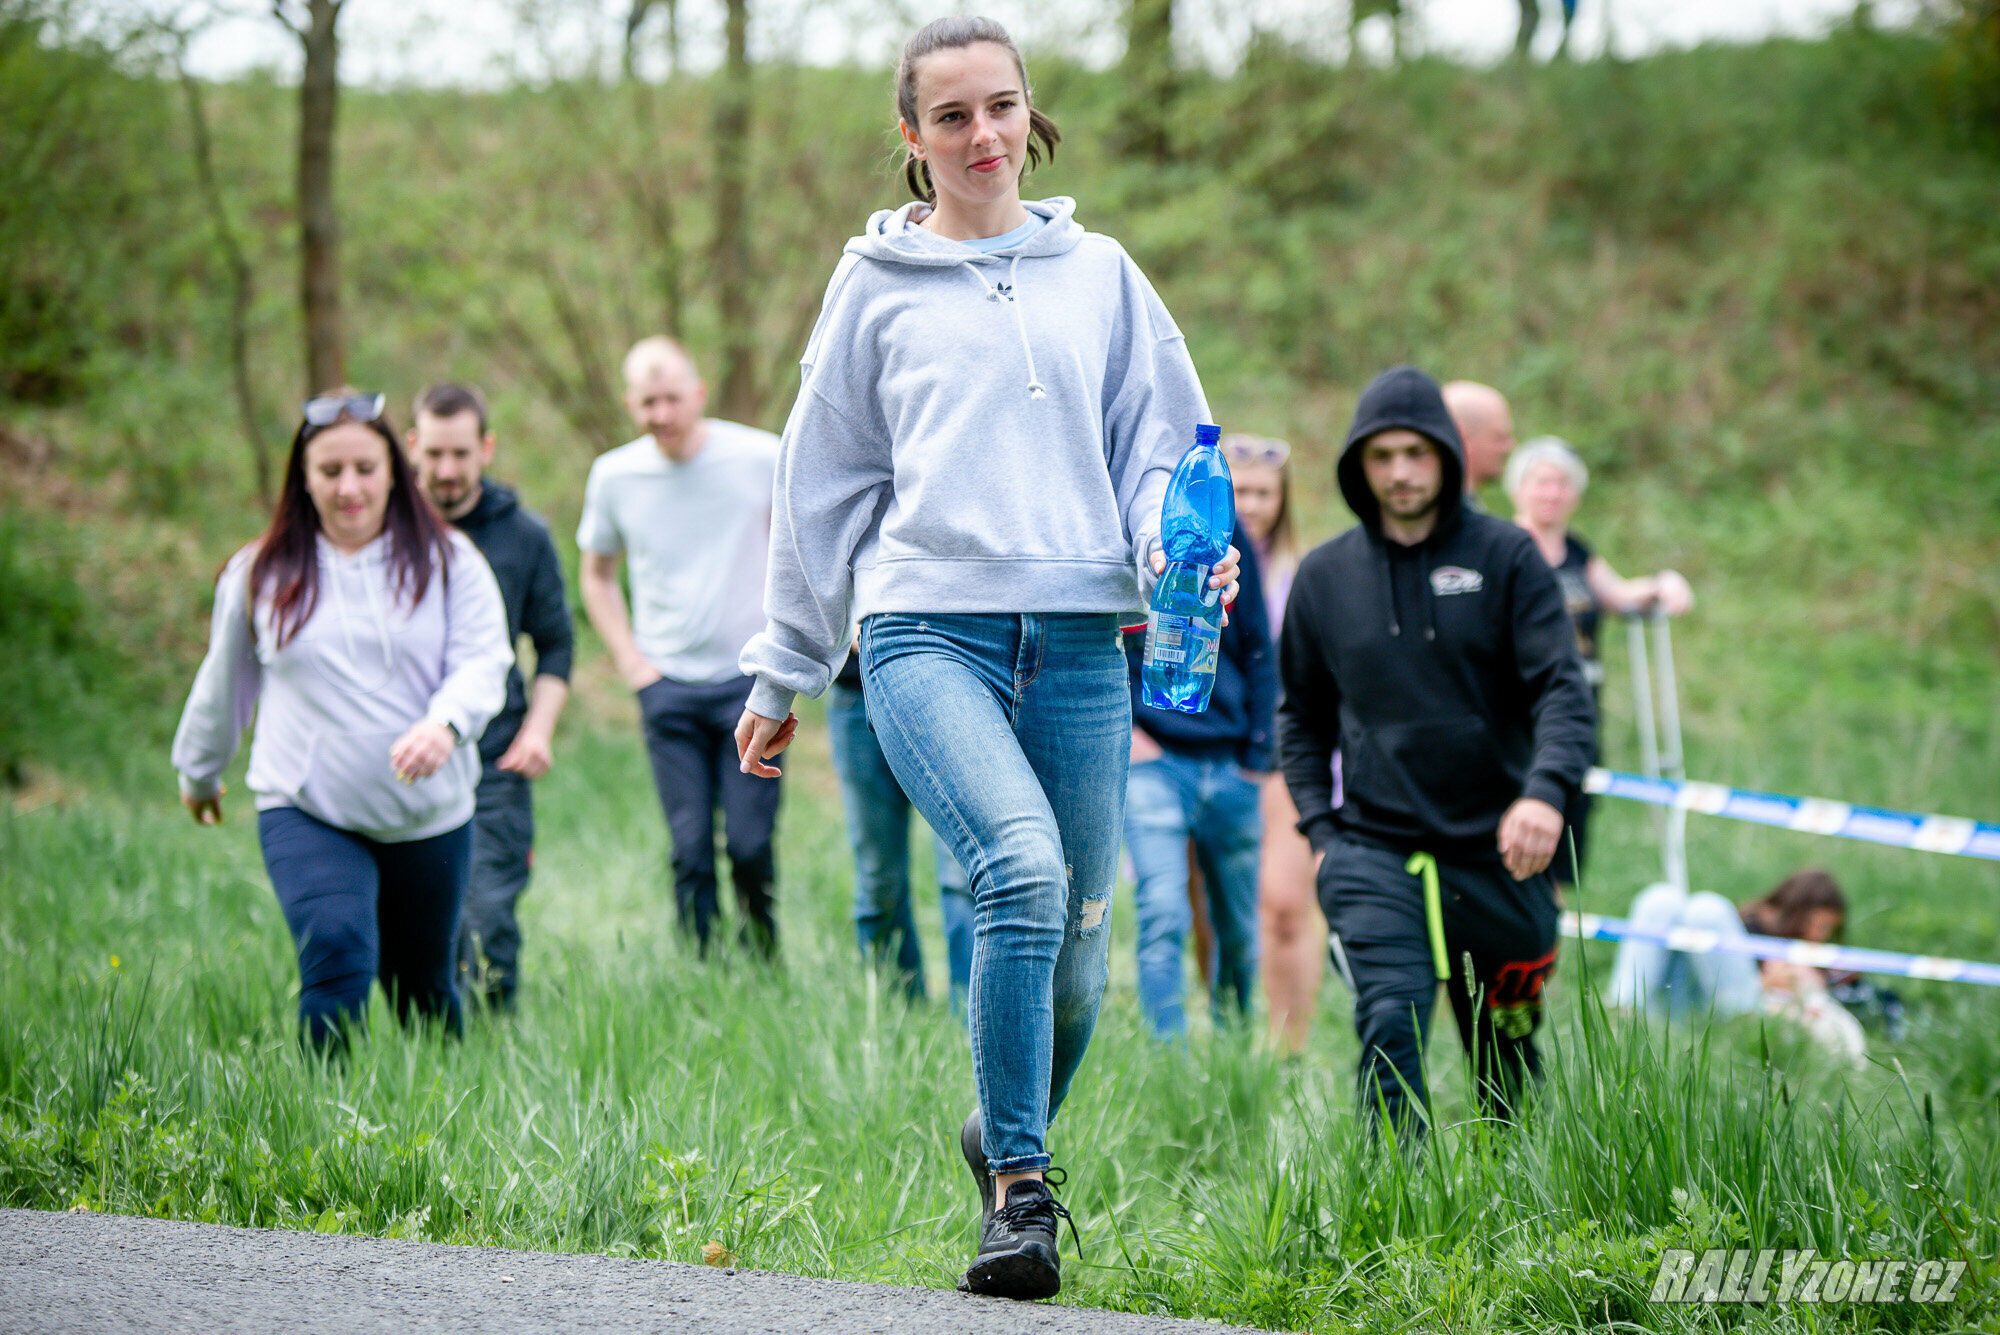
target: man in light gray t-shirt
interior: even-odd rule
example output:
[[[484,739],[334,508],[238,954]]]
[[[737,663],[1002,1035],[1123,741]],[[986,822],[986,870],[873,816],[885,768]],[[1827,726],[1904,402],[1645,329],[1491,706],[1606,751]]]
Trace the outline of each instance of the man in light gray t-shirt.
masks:
[[[642,729],[672,837],[677,918],[706,954],[717,909],[714,809],[720,803],[743,938],[768,955],[775,952],[773,831],[779,784],[740,773],[732,734],[754,681],[736,667],[742,646],[764,626],[763,597],[778,437],[765,431],[703,416],[707,391],[684,347],[659,336],[636,343],[624,361],[625,406],[646,434],[599,457],[591,468],[577,540],[582,553],[581,591],[587,614],[640,703]],[[620,587],[619,564],[630,560],[631,610]]]

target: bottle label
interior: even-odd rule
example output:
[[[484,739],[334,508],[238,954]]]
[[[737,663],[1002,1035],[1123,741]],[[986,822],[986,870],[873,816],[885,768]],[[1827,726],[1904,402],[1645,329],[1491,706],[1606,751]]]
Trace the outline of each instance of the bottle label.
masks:
[[[1153,610],[1149,612],[1144,662],[1148,666],[1186,665],[1190,674],[1212,674],[1217,671],[1220,631],[1205,619]]]
[[[1155,610],[1149,611],[1144,660],[1148,665],[1180,664],[1187,661],[1186,643],[1192,622],[1191,618]]]

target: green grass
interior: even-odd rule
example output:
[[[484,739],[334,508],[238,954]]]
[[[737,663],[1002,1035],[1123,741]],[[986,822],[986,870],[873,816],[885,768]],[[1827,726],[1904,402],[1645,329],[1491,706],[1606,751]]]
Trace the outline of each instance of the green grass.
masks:
[[[695,1261],[715,1242],[746,1266],[896,1283],[950,1284],[970,1251],[975,1205],[952,1139],[972,1095],[965,1038],[941,1006],[911,1007],[852,956],[846,853],[820,727],[808,726],[783,813],[783,970],[731,956],[698,964],[674,940],[663,868],[665,837],[635,736],[579,716],[565,732],[559,767],[541,787],[539,868],[525,907],[527,986],[517,1019],[474,1023],[458,1046],[398,1031],[378,1000],[371,1036],[332,1070],[308,1062],[293,1039],[296,968],[242,802],[222,831],[197,829],[165,800],[85,799],[0,820],[0,1203]],[[2000,1325],[1989,1284],[2000,1219],[2000,1051],[1988,992],[1910,984],[1911,1034],[1860,1071],[1840,1070],[1789,1032],[1746,1021],[1704,1033],[1620,1025],[1587,1002],[1575,953],[1563,966],[1546,1040],[1551,1077],[1525,1129],[1498,1133],[1475,1120],[1448,1020],[1434,1045],[1439,1130],[1427,1155],[1406,1161],[1372,1147],[1353,1111],[1345,995],[1330,980],[1310,1053],[1286,1065],[1223,1033],[1165,1049],[1143,1037],[1133,992],[1130,904],[1121,891],[1111,984],[1095,1044],[1052,1138],[1088,1257],[1068,1264],[1065,1301],[1299,1329],[1819,1328],[1926,1329]],[[1645,1301],[1663,1247],[1814,1247],[1822,1254],[1972,1258],[1979,1277],[1954,1309],[1656,1308]],[[1992,939],[1992,876],[1943,859],[1902,853],[1892,864],[1924,885],[1936,918],[1887,913],[1904,892],[1856,885],[1870,943],[1924,945]],[[1728,866],[1743,887],[1806,850],[1802,835],[1697,825],[1697,869]],[[1607,810],[1592,906],[1610,908],[1650,870],[1644,812]],[[936,994],[944,982],[933,892],[919,896]]]

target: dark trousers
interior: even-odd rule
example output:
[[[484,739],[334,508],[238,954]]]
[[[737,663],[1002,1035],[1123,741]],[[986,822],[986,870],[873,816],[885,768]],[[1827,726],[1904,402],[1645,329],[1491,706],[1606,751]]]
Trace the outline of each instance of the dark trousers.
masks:
[[[534,824],[531,783],[523,775],[487,767],[482,774],[477,790],[471,871],[459,927],[457,957],[462,991],[498,1009],[512,1009],[518,991],[520,936],[516,913],[517,901],[528,885],[532,863]]]
[[[753,682],[742,676],[719,683],[693,684],[662,678],[639,692],[642,728],[661,801],[670,830],[677,914],[682,931],[692,931],[705,955],[718,909],[714,835],[715,807],[721,806],[734,889],[741,914],[740,936],[768,957],[776,952],[773,884],[775,873],[773,838],[781,781],[741,773],[733,735]]]
[[[413,1013],[441,1020],[452,1035],[462,1032],[460,1004],[454,985],[454,941],[470,863],[472,823],[424,840],[384,844],[327,824],[294,807],[259,812],[259,834],[265,863],[296,945],[301,979],[300,1018],[308,1042],[316,1048],[341,1047],[347,1027],[360,1027],[372,984],[379,976],[401,1022],[407,1024]]]
[[[1422,1057],[1439,980],[1421,876],[1407,869],[1410,855],[1342,835],[1329,846],[1317,879],[1320,901],[1335,939],[1334,960],[1355,991],[1354,1023],[1362,1046],[1359,1081],[1362,1098],[1404,1133],[1418,1130],[1412,1102],[1429,1106]],[[1516,882],[1496,860],[1437,862],[1447,979],[1443,980],[1463,1044],[1473,1059],[1476,1090],[1486,1114],[1509,1120],[1516,1114],[1524,1082],[1540,1072],[1532,1034],[1541,1020],[1543,987],[1555,964],[1556,914],[1552,884],[1546,872]]]

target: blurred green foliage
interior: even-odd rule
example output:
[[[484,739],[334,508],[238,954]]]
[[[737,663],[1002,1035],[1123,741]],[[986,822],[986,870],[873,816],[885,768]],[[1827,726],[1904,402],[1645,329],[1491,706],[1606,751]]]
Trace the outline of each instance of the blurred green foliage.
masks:
[[[85,739],[100,741],[88,719],[93,691],[106,688],[119,665],[117,652],[98,635],[75,576],[75,554],[67,549],[60,528],[19,514],[0,515],[0,586],[8,591],[0,599],[0,639],[9,649],[0,659],[0,780],[18,784],[26,756]]]
[[[102,355],[117,347],[142,348],[173,321],[171,290],[185,279],[189,250],[178,235],[186,222],[184,152],[176,145],[173,88],[161,80],[127,74],[118,58],[122,41],[77,36],[68,44],[51,43],[56,15],[32,0],[0,0],[0,389],[15,402],[55,403],[83,395]]]

